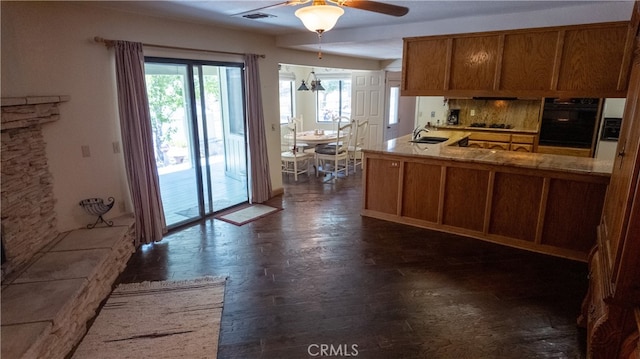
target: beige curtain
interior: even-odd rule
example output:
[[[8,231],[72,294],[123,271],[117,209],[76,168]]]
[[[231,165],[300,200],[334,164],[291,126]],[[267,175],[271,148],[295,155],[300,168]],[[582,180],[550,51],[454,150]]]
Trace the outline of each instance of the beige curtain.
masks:
[[[160,190],[154,153],[150,118],[144,73],[144,57],[142,44],[124,41],[115,41],[115,49],[117,88],[123,150],[129,187],[133,203],[135,218],[135,246],[160,241],[166,231],[166,224],[160,194]]]
[[[267,152],[266,134],[263,114],[261,90],[259,75],[258,62],[259,55],[253,54],[248,54],[244,55],[245,67],[247,112],[247,130],[249,159],[250,203],[262,203],[270,198],[272,189]]]

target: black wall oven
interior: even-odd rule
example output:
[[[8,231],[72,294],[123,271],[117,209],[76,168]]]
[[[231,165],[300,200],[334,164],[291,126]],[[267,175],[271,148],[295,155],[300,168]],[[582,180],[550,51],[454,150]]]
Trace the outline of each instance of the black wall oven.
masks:
[[[560,99],[546,98],[542,116],[539,143],[540,145],[566,147],[585,148],[591,148],[593,144],[595,132],[597,128],[597,118],[601,100],[597,98],[582,98]]]

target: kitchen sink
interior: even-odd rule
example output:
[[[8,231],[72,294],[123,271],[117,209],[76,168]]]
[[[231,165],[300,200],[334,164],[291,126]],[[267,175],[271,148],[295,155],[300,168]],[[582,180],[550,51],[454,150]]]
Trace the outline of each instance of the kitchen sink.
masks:
[[[417,139],[413,140],[409,142],[418,143],[435,144],[443,142],[448,140],[448,138],[442,137],[426,136],[424,136]]]

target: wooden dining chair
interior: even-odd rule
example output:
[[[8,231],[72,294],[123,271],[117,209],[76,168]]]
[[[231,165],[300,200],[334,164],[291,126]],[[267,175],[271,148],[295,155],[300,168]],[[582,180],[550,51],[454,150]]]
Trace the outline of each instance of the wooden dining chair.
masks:
[[[293,174],[296,182],[298,179],[298,175],[305,173],[309,176],[309,172],[311,165],[311,161],[313,158],[313,154],[305,152],[299,150],[296,138],[297,132],[297,127],[294,121],[283,128],[289,132],[290,136],[282,136],[285,138],[289,145],[286,151],[281,152],[281,169],[282,173]]]
[[[362,149],[364,148],[367,135],[369,120],[354,120],[355,134],[352,139],[353,144],[350,144],[348,150],[351,163],[355,174],[358,165],[363,169],[363,158]]]
[[[327,174],[332,174],[333,178],[337,178],[339,173],[342,172],[348,177],[349,159],[348,145],[350,144],[353,124],[346,117],[347,123],[341,126],[341,120],[345,120],[342,118],[336,119],[337,124],[336,137],[336,141],[337,142],[322,146],[317,146],[315,150],[315,159],[316,176],[317,178],[320,172]]]

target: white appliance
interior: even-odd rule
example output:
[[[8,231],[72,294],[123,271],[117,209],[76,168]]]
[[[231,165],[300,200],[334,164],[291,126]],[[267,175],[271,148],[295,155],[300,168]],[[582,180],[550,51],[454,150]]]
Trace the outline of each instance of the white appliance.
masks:
[[[604,118],[622,118],[623,116],[626,99],[614,98],[605,99],[598,136],[598,141],[596,149],[596,155],[595,157],[599,159],[614,160],[616,155],[617,141],[605,140],[601,140],[604,122],[605,124]]]

